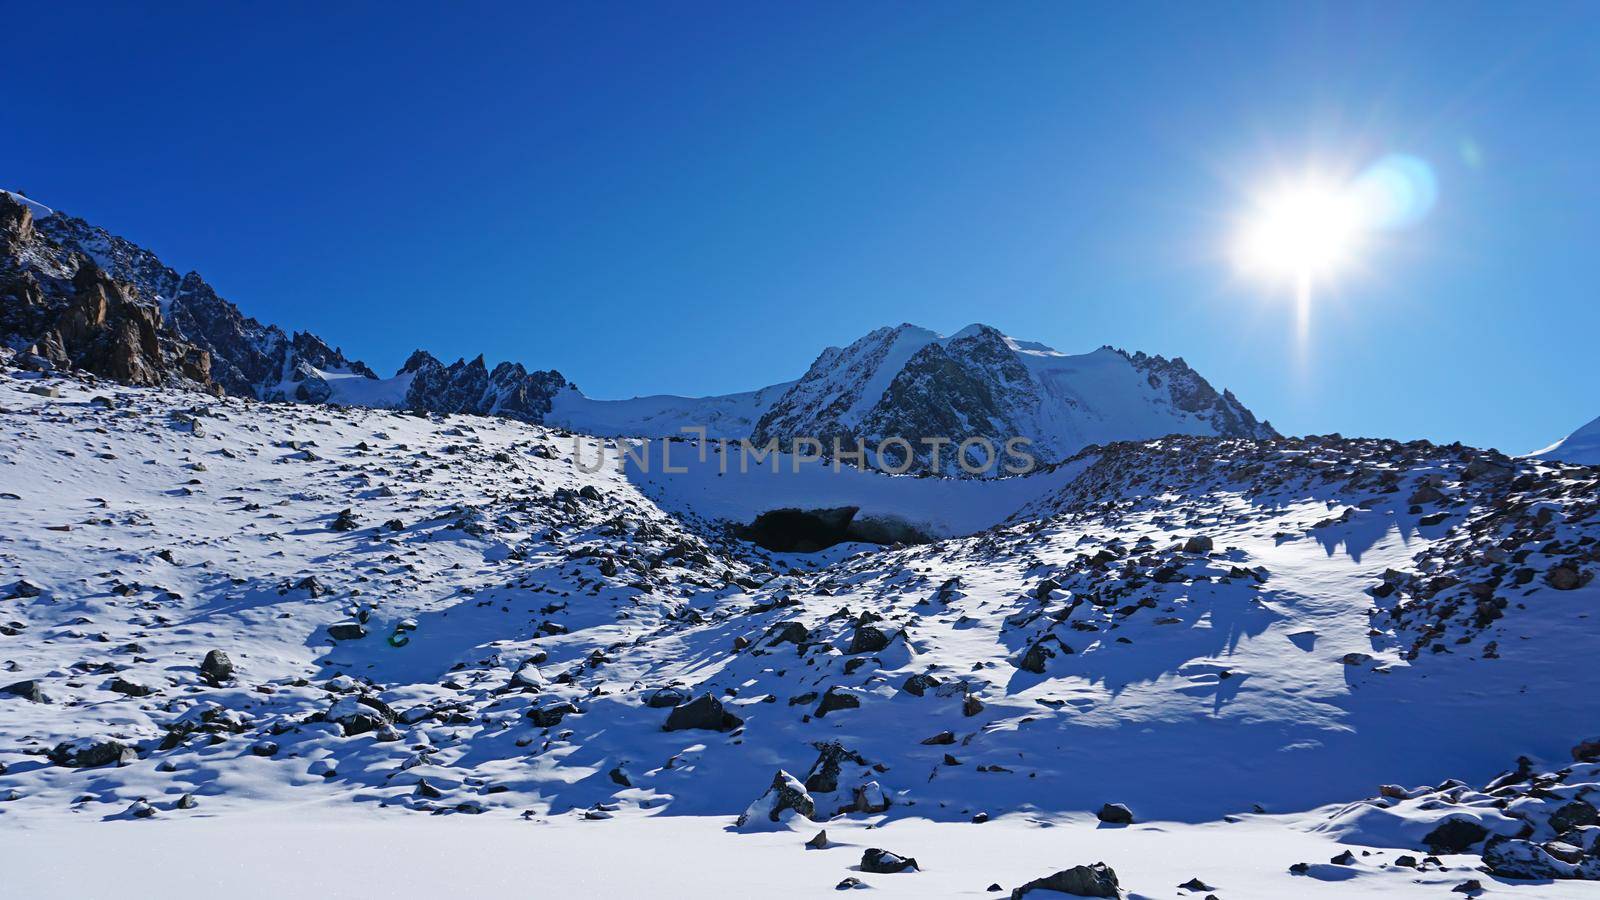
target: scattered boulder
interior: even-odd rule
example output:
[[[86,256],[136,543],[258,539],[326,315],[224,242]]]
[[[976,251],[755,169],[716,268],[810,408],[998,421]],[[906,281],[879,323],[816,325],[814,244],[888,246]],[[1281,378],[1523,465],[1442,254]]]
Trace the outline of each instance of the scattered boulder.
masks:
[[[845,652],[850,655],[879,652],[887,647],[891,639],[890,634],[875,625],[869,624],[861,624],[856,626],[850,643]]]
[[[36,703],[48,703],[52,702],[50,698],[44,691],[40,682],[36,680],[26,680],[13,683],[0,689],[0,692]]]
[[[855,788],[852,793],[852,800],[851,811],[867,814],[875,814],[887,811],[891,804],[885,792],[877,781],[870,781]]]
[[[910,870],[921,871],[915,858],[901,856],[892,852],[878,848],[869,848],[864,851],[860,865],[861,871],[878,874],[893,874]]]
[[[1135,820],[1132,812],[1126,805],[1118,803],[1105,803],[1097,813],[1098,820],[1103,823],[1119,825],[1132,825]]]
[[[1463,852],[1485,839],[1489,834],[1488,830],[1476,821],[1462,816],[1452,816],[1447,818],[1422,838],[1424,842],[1434,854],[1451,854]]]
[[[346,736],[353,736],[375,731],[396,721],[396,715],[386,704],[373,696],[343,697],[336,701],[324,715],[325,719],[339,725]]]
[[[1011,900],[1017,900],[1035,891],[1053,891],[1081,897],[1118,898],[1120,889],[1115,871],[1101,861],[1090,865],[1075,866],[1029,882],[1011,892]]]
[[[1553,857],[1544,849],[1531,841],[1497,836],[1486,843],[1482,854],[1484,863],[1491,873],[1500,877],[1518,879],[1554,879],[1570,877],[1572,866]]]
[[[579,713],[580,709],[576,704],[569,700],[560,700],[543,706],[530,708],[527,713],[528,717],[535,727],[550,728],[559,725],[567,715]]]
[[[1073,650],[1053,635],[1047,635],[1031,644],[1023,654],[1017,663],[1019,669],[1037,674],[1044,674],[1047,669],[1047,662],[1058,655],[1057,649],[1052,649],[1052,645],[1060,650],[1060,654],[1073,654]]]
[[[204,658],[200,667],[200,673],[205,680],[214,685],[219,685],[232,679],[235,669],[230,657],[221,650],[214,649],[209,651]]]
[[[1546,582],[1555,590],[1567,591],[1576,589],[1584,584],[1586,580],[1578,569],[1572,565],[1563,564],[1553,566],[1546,572]]]
[[[144,697],[154,693],[154,688],[145,684],[134,682],[119,676],[113,679],[109,685],[109,690],[131,697]]]
[[[364,638],[368,632],[364,625],[357,621],[343,621],[330,624],[327,630],[330,637],[336,640],[346,641],[351,640],[358,640]]]
[[[651,708],[668,708],[677,707],[689,701],[691,695],[686,689],[669,686],[656,689],[646,696],[645,705]]]
[[[810,640],[810,631],[803,623],[796,621],[786,621],[774,624],[763,637],[769,647],[782,643],[792,643],[801,646]]]
[[[40,596],[42,592],[42,588],[29,582],[25,579],[20,579],[11,585],[11,590],[8,599],[26,599]]]
[[[743,725],[743,719],[725,710],[721,701],[707,693],[703,693],[691,702],[673,708],[663,727],[665,731],[674,731],[692,729],[720,731],[731,731]]]
[[[113,764],[120,766],[131,764],[137,760],[137,752],[131,747],[115,739],[80,738],[59,743],[49,751],[49,759],[58,766],[74,768],[90,768]]]
[[[1558,808],[1549,818],[1548,823],[1552,830],[1559,836],[1577,828],[1600,824],[1600,811],[1593,805],[1583,800],[1573,800]]]
[[[741,814],[736,821],[736,827],[743,828],[780,822],[784,812],[792,812],[807,819],[816,819],[815,801],[800,781],[786,771],[779,769],[775,775],[768,789]]]
[[[840,710],[858,708],[862,705],[858,696],[838,686],[833,686],[824,694],[815,712],[818,718],[824,717],[827,713]]]

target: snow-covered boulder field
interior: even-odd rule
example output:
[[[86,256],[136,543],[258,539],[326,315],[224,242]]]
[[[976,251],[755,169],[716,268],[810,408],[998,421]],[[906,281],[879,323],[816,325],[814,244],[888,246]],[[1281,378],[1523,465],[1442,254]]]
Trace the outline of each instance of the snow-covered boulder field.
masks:
[[[273,403],[0,370],[0,381],[0,781],[0,877],[7,895],[151,897],[226,886],[229,896],[473,896],[499,889],[550,895],[809,897],[857,887],[892,896],[1164,897],[1596,896],[1600,704],[1584,661],[1600,637],[1596,469],[1428,444],[1339,438],[1175,438],[1091,448],[1047,473],[987,483],[812,471],[794,477],[583,471],[574,455],[607,442],[506,419]],[[934,542],[905,547],[843,543],[814,554],[773,554],[738,539],[728,520],[806,502],[855,505],[929,524]]]

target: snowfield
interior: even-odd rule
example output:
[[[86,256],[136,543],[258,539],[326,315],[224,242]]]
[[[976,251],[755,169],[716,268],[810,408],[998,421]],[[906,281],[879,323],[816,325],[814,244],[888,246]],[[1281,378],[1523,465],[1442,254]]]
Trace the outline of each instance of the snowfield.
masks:
[[[1548,447],[1530,454],[1534,457],[1583,465],[1600,465],[1600,417],[1589,422],[1565,438]]]
[[[504,419],[253,401],[8,371],[0,373],[0,420],[13,437],[0,451],[0,831],[0,871],[9,896],[157,897],[210,888],[241,896],[461,896],[494,889],[629,896],[815,897],[852,886],[892,896],[1001,896],[1049,874],[1104,861],[1124,898],[1441,896],[1470,881],[1484,897],[1597,897],[1600,787],[1600,701],[1583,660],[1600,635],[1595,469],[1431,445],[1344,439],[1175,438],[1094,448],[1047,472],[993,482],[888,476],[819,465],[739,476],[687,449],[688,473],[578,467],[612,441]],[[814,554],[774,554],[737,539],[730,528],[772,508],[841,506],[918,522],[941,541],[913,546],[838,545]]]

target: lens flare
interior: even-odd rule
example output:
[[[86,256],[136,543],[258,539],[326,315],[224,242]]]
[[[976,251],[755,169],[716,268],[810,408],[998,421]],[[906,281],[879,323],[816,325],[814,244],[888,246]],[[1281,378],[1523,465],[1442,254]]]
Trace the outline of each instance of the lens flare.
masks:
[[[1319,282],[1351,265],[1375,232],[1413,227],[1427,216],[1437,199],[1437,183],[1430,165],[1415,156],[1395,154],[1381,158],[1350,180],[1317,174],[1282,183],[1257,197],[1234,239],[1234,259],[1241,272],[1299,282],[1309,279]]]
[[[1352,178],[1321,174],[1283,182],[1257,196],[1233,238],[1234,265],[1244,274],[1292,288],[1299,339],[1303,355],[1309,344],[1313,286],[1319,287],[1353,265],[1378,232],[1413,227],[1428,215],[1437,199],[1437,183],[1430,165],[1417,157],[1395,153],[1379,159]]]
[[[1414,226],[1426,217],[1437,200],[1437,184],[1432,168],[1419,158],[1401,153],[1384,157],[1369,167],[1351,183],[1351,193],[1360,210],[1360,217],[1371,227],[1381,229],[1400,229]]]

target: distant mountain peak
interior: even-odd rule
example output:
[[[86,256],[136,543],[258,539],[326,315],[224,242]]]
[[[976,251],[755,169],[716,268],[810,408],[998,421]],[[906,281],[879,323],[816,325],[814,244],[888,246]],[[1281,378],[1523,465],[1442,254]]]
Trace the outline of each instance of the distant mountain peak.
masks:
[[[0,194],[0,340],[35,365],[86,368],[104,376],[141,383],[180,383],[258,399],[498,415],[620,436],[656,437],[703,426],[712,436],[788,444],[801,437],[850,446],[898,437],[913,441],[982,438],[998,446],[1013,438],[1027,438],[1040,461],[1063,460],[1090,444],[1182,434],[1259,437],[1277,434],[1227,391],[1219,392],[1183,361],[1107,347],[1072,356],[1039,342],[1019,340],[984,322],[971,324],[948,336],[910,322],[876,328],[847,346],[825,348],[799,379],[749,392],[706,398],[648,397],[625,401],[592,401],[556,371],[531,371],[509,360],[490,368],[482,353],[447,365],[425,350],[414,351],[395,375],[386,379],[318,335],[259,322],[222,297],[195,271],[181,275],[144,248],[81,220],[5,191]],[[954,453],[914,452],[914,468],[949,473],[957,471]]]
[[[910,323],[875,330],[847,347],[824,351],[801,379],[772,404],[753,429],[756,442],[814,437],[828,443],[835,437],[872,444],[893,436],[919,443],[926,440],[982,438],[997,446],[1016,436],[1030,439],[1042,461],[1063,460],[1087,445],[1175,433],[1267,438],[1277,433],[1227,393],[1220,393],[1182,361],[1106,347],[1074,357],[1039,342],[1016,340],[992,326],[976,322],[947,337]],[[938,458],[932,451],[916,453],[916,466],[950,473],[959,468],[951,453]]]

